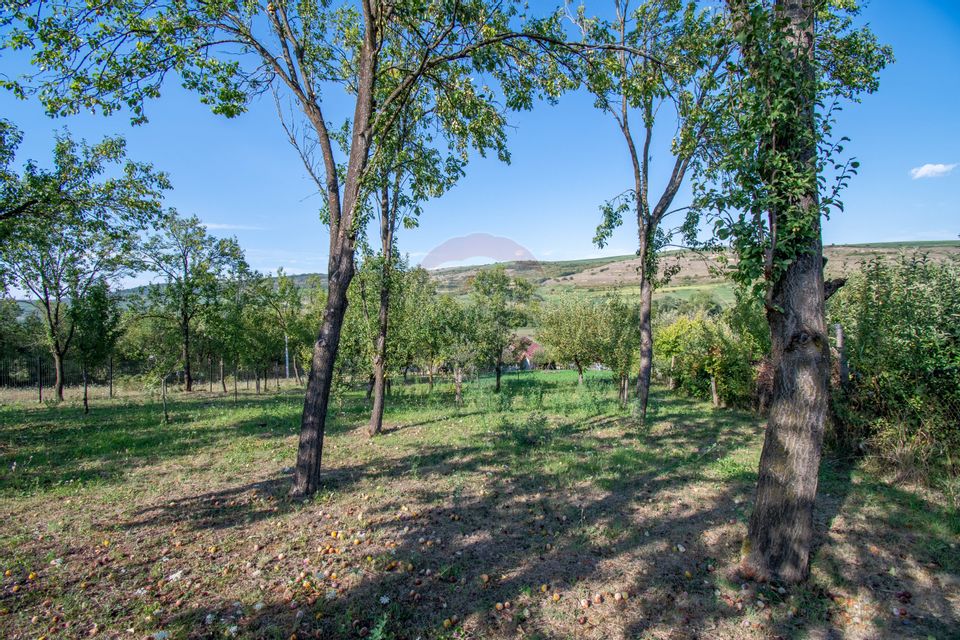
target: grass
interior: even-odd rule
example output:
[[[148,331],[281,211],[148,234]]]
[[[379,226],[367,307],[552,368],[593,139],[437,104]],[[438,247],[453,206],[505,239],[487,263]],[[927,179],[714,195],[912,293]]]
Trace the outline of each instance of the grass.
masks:
[[[394,384],[383,435],[370,441],[361,430],[369,410],[360,391],[334,402],[325,447],[324,489],[308,502],[287,499],[302,399],[298,389],[234,400],[213,394],[174,394],[170,424],[162,424],[160,407],[149,398],[97,403],[87,418],[75,404],[60,407],[13,403],[0,408],[0,566],[0,637],[304,638],[814,638],[953,637],[960,626],[960,520],[955,506],[931,492],[886,482],[860,467],[827,457],[822,467],[816,517],[818,537],[810,582],[781,592],[776,585],[741,584],[734,573],[750,507],[763,432],[761,420],[749,413],[718,409],[657,389],[646,426],[618,406],[607,373],[591,371],[581,388],[573,372],[507,374],[503,394],[493,394],[487,378],[469,382],[464,408],[455,409],[450,387]]]

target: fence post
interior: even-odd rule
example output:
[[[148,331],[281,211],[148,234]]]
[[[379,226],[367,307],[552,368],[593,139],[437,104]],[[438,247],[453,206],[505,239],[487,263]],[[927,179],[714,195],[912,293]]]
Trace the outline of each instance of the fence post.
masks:
[[[845,350],[845,337],[842,325],[837,322],[834,326],[837,347],[839,358],[839,370],[840,384],[842,389],[846,389],[849,383],[849,368]]]

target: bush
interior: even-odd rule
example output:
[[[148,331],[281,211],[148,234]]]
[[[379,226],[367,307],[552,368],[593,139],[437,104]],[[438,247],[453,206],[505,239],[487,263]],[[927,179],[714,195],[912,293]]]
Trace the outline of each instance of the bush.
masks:
[[[656,349],[659,373],[671,380],[672,384],[691,396],[707,399],[712,398],[711,379],[715,379],[718,399],[723,404],[747,405],[753,396],[754,382],[753,360],[757,357],[758,345],[749,334],[737,335],[725,321],[707,315],[701,312],[693,316],[681,316],[672,323],[660,329],[656,336]]]
[[[960,453],[960,270],[960,262],[933,263],[924,254],[902,255],[894,261],[874,260],[864,265],[832,299],[828,309],[831,322],[840,323],[844,329],[851,379],[847,392],[841,396],[837,412],[842,421],[842,435],[904,471],[914,470],[918,475],[937,470],[956,474],[960,469],[957,458]]]

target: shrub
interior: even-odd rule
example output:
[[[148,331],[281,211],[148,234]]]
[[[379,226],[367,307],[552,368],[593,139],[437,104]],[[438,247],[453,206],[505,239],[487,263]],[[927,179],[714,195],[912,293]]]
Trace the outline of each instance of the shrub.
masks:
[[[925,254],[901,255],[894,261],[875,260],[865,264],[829,302],[829,317],[844,327],[851,380],[846,393],[841,395],[837,413],[842,421],[842,436],[866,448],[904,471],[927,473],[933,470],[960,472],[957,457],[960,452],[960,267],[960,262],[934,263]]]
[[[672,323],[660,329],[656,336],[656,352],[658,361],[658,372],[671,380],[676,387],[692,396],[707,399],[712,398],[711,379],[715,379],[718,400],[726,404],[745,405],[752,399],[754,384],[753,360],[757,357],[758,345],[749,334],[737,335],[725,321],[700,312],[693,316],[680,316]]]

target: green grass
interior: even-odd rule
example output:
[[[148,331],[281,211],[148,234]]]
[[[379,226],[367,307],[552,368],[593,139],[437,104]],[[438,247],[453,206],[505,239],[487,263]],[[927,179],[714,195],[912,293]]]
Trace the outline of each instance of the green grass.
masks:
[[[957,580],[960,527],[956,508],[930,492],[884,481],[862,467],[827,456],[822,467],[816,517],[818,537],[811,581],[784,594],[764,586],[756,588],[771,606],[758,608],[733,574],[746,528],[763,435],[762,421],[752,413],[720,409],[656,388],[647,424],[638,424],[632,408],[620,409],[609,372],[589,371],[582,387],[572,371],[507,373],[502,394],[493,394],[491,378],[468,380],[463,408],[454,407],[452,385],[393,384],[383,435],[371,440],[362,433],[369,409],[361,390],[332,401],[324,453],[323,489],[313,500],[287,499],[303,397],[297,388],[261,396],[174,395],[167,425],[156,401],[98,403],[86,418],[78,406],[0,406],[0,569],[11,571],[0,583],[0,638],[63,637],[88,634],[94,623],[105,637],[166,631],[171,638],[224,637],[237,625],[237,638],[340,637],[426,638],[461,637],[509,638],[526,636],[607,638],[664,637],[679,628],[723,638],[806,637],[826,627],[853,637],[947,636],[960,617],[937,580]],[[902,627],[889,613],[903,589],[912,593],[912,627]],[[860,628],[846,618],[836,594],[855,599],[869,614]],[[578,599],[605,592],[605,604],[583,610]],[[615,606],[614,591],[634,596]],[[506,614],[493,608],[506,600],[514,604]],[[455,614],[459,620],[446,629],[442,622]]]

